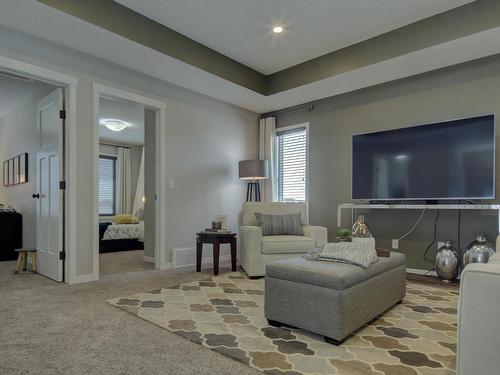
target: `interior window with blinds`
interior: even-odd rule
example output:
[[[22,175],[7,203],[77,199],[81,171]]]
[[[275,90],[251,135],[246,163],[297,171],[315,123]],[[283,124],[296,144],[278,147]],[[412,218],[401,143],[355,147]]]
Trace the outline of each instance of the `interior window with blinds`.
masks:
[[[307,188],[307,129],[304,127],[300,127],[281,131],[277,130],[276,135],[276,175],[277,197],[279,202],[305,202],[307,198],[306,194]]]
[[[99,198],[98,202],[99,206],[99,216],[114,216],[116,212],[116,158],[111,156],[101,156],[99,158]]]

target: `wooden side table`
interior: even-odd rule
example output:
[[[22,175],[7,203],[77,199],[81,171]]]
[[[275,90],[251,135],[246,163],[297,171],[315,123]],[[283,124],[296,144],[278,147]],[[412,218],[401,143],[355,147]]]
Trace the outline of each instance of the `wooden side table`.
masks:
[[[223,233],[201,232],[197,234],[197,240],[196,263],[196,271],[201,273],[201,267],[203,244],[213,244],[213,265],[214,275],[219,275],[219,266],[220,244],[230,244],[231,252],[231,261],[232,271],[235,272],[236,270],[236,233]]]

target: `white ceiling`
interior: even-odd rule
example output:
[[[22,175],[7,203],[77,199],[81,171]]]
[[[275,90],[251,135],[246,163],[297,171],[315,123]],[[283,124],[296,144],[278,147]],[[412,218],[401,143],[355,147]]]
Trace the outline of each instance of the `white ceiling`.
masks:
[[[500,27],[491,29],[400,56],[272,95],[266,96],[260,94],[137,43],[42,4],[34,0],[0,0],[0,55],[2,55],[2,48],[6,48],[6,56],[13,53],[28,60],[34,57],[30,54],[30,49],[39,50],[44,45],[40,38],[126,67],[150,76],[218,99],[258,113],[264,113],[340,94],[453,65],[500,53]],[[48,45],[46,58],[54,67],[61,66],[63,70],[67,68],[61,60],[64,53],[54,54],[58,47],[54,45]],[[31,38],[12,29],[36,36]],[[151,92],[142,93],[151,96]]]
[[[51,86],[41,82],[30,80],[24,80],[11,77],[0,72],[0,119],[7,115],[11,111],[34,95],[38,93],[41,88]]]
[[[144,145],[144,108],[139,105],[117,100],[102,98],[100,100],[100,110],[99,117],[101,123],[105,119],[111,119],[120,120],[125,122],[130,126],[119,132],[112,131],[100,124],[99,129],[99,137],[100,141],[129,145]]]
[[[356,43],[473,1],[472,0],[262,0],[114,0],[117,2],[217,51],[265,74],[269,74]],[[276,25],[284,25],[285,31],[277,36],[271,29]]]

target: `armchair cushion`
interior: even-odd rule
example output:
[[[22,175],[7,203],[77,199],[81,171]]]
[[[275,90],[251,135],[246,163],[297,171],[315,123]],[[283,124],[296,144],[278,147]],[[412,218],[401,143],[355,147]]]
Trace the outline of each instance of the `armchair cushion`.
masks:
[[[278,235],[274,236],[262,236],[262,253],[267,254],[294,253],[305,253],[310,251],[314,249],[316,241],[312,238],[302,236],[288,235]]]
[[[316,242],[315,247],[322,247],[326,244],[328,239],[327,232],[327,228],[325,227],[320,226],[304,225],[303,228],[304,236],[306,237],[313,238]]]
[[[288,235],[303,236],[303,231],[301,221],[301,214],[299,213],[288,214],[278,215],[272,215],[259,213],[255,213],[257,220],[258,225],[262,228],[262,232],[263,236],[278,235]]]
[[[301,212],[301,221],[303,225],[308,224],[307,205],[304,203],[290,202],[286,203],[270,202],[245,202],[243,206],[241,224],[245,226],[258,226],[255,214],[256,213],[280,215]]]

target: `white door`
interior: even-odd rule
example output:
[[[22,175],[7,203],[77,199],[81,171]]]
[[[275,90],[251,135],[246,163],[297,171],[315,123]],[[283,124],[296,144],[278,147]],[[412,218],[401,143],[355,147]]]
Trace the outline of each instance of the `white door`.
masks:
[[[59,183],[63,180],[63,165],[61,155],[64,155],[63,145],[64,135],[64,121],[61,115],[63,108],[63,89],[58,89],[38,102],[37,109],[38,131],[40,143],[36,159],[37,192],[34,196],[37,200],[37,238],[38,272],[43,275],[57,281],[63,281],[63,261],[64,257],[63,240],[63,191]]]

